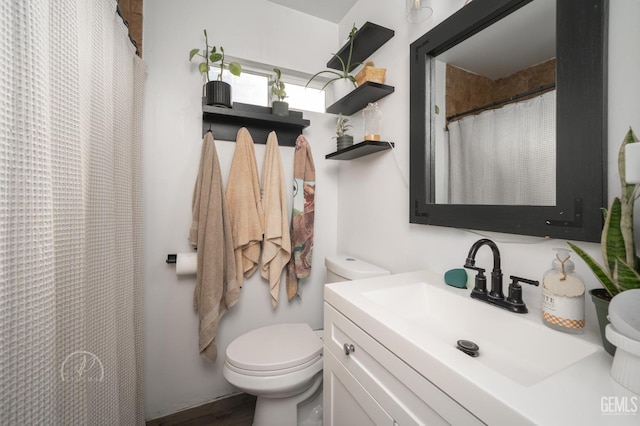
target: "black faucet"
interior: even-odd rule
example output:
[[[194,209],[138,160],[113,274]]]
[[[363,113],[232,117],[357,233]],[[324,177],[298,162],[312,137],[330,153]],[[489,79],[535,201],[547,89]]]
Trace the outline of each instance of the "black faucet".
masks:
[[[473,244],[468,254],[464,267],[468,269],[476,270],[478,273],[475,279],[475,286],[471,293],[471,297],[500,307],[515,313],[527,313],[528,309],[522,299],[522,289],[518,282],[521,282],[537,286],[539,282],[514,276],[510,276],[512,282],[509,286],[509,296],[505,298],[503,292],[503,276],[500,264],[501,262],[499,249],[493,241],[488,239],[480,239]],[[487,294],[485,269],[481,268],[475,266],[475,257],[477,252],[484,244],[491,248],[493,254],[494,264],[491,274],[491,289]]]

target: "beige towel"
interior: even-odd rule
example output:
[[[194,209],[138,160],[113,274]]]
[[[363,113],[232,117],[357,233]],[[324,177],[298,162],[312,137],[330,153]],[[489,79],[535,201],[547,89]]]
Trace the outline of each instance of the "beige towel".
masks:
[[[226,209],[219,163],[212,132],[208,132],[203,140],[199,171],[193,195],[192,210],[193,221],[189,236],[189,243],[197,248],[197,277],[194,295],[194,307],[199,316],[199,352],[213,363],[217,357],[217,349],[214,341],[220,319],[228,309],[236,303],[239,297],[239,286],[236,280],[236,270],[231,229]]]
[[[258,174],[253,141],[249,132],[246,128],[240,128],[237,133],[236,145],[230,169],[226,192],[226,198],[234,243],[236,270],[236,279],[241,286],[244,276],[250,277],[257,269],[260,257],[261,245],[263,237],[263,215],[260,188],[258,180]]]
[[[286,200],[286,193],[284,183],[284,176],[277,138],[275,132],[271,132],[268,136],[262,174],[264,221],[264,232],[263,249],[261,261],[261,276],[269,281],[272,306],[276,308],[278,301],[278,295],[282,272],[290,258],[291,247]]]

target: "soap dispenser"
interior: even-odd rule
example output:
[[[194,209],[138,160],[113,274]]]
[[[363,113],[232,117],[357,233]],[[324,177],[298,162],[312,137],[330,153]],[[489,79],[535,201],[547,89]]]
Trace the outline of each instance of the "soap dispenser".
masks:
[[[570,259],[570,250],[562,248],[556,248],[556,258],[552,262],[552,268],[544,274],[542,282],[542,316],[544,324],[556,330],[574,334],[580,334],[584,332],[585,318],[585,287],[581,278],[574,271],[576,266]]]

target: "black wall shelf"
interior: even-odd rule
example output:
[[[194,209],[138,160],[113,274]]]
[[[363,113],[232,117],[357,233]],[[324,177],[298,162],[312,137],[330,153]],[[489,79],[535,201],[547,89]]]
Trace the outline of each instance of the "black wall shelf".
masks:
[[[241,103],[233,103],[233,108],[216,107],[203,104],[203,135],[211,128],[215,139],[222,140],[235,141],[238,129],[245,126],[249,131],[255,143],[265,144],[270,131],[277,131],[279,146],[295,146],[295,141],[305,128],[310,125],[310,121],[303,118],[302,112],[296,111],[289,111],[289,116],[285,117],[271,114],[271,108]]]
[[[390,149],[396,145],[392,142],[376,141],[363,141],[325,156],[326,159],[343,160],[350,160],[375,153],[381,151]]]
[[[355,64],[362,62],[394,36],[395,32],[392,30],[370,22],[366,22],[361,28],[357,30],[354,39],[351,63]],[[346,63],[349,51],[349,43],[346,43],[336,54]],[[327,63],[327,67],[333,69],[342,70],[342,65],[336,56],[333,56],[331,60]],[[349,71],[351,71],[358,65],[350,67]]]
[[[378,83],[370,82],[365,82],[364,84],[358,87],[336,102],[327,108],[325,112],[337,114],[340,113],[349,116],[365,107],[368,103],[376,101],[394,92],[394,87]]]

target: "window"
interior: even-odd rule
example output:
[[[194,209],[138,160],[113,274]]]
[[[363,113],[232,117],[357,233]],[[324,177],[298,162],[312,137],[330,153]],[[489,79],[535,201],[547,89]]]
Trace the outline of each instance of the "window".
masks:
[[[269,106],[268,78],[264,75],[258,75],[243,71],[240,76],[233,75],[229,72],[223,73],[223,80],[232,85],[232,98],[233,102],[238,102],[263,106]]]
[[[235,76],[226,70],[223,74],[223,80],[232,85],[232,98],[233,102],[237,102],[257,105],[262,106],[270,106],[271,93],[268,84],[269,79],[272,75],[265,65],[264,70],[260,69],[254,64],[248,69],[245,68],[244,61],[239,61],[243,66],[243,71],[240,76]],[[301,78],[289,77],[283,73],[282,79],[284,82],[287,95],[286,101],[291,109],[305,110],[317,112],[325,112],[325,98],[324,91],[310,87],[305,88],[306,81]],[[210,72],[210,78],[215,80],[220,69],[214,66]]]

